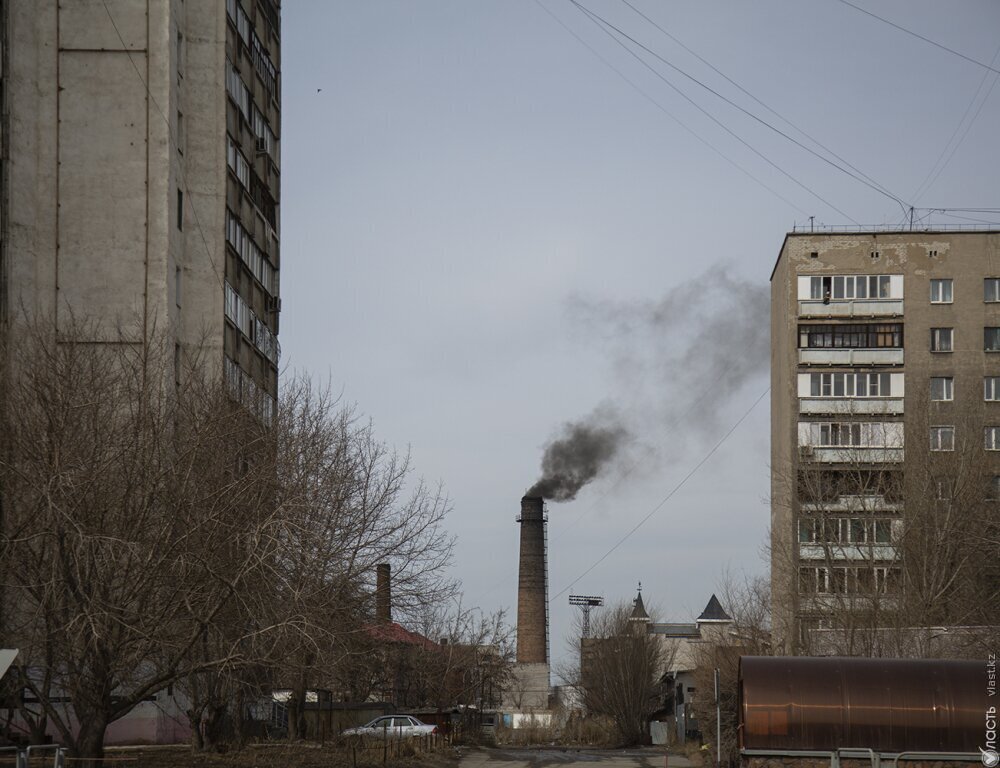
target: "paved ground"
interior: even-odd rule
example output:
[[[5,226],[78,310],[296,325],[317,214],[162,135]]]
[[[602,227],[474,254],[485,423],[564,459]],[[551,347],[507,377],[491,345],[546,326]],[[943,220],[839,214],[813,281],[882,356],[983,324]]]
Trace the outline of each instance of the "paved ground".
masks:
[[[665,754],[662,748],[644,748],[629,750],[617,750],[545,748],[498,748],[463,751],[458,768],[543,768],[550,766],[557,768],[578,764],[586,768],[665,768]],[[666,768],[692,768],[692,762],[683,756],[671,754]]]

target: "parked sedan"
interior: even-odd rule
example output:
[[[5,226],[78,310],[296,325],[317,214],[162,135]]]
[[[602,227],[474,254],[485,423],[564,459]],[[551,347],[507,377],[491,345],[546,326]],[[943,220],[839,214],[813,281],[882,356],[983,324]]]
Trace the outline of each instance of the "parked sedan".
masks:
[[[389,715],[379,717],[362,726],[346,729],[341,734],[345,736],[365,736],[395,738],[406,738],[434,734],[438,733],[436,726],[424,724],[416,718],[408,715]]]

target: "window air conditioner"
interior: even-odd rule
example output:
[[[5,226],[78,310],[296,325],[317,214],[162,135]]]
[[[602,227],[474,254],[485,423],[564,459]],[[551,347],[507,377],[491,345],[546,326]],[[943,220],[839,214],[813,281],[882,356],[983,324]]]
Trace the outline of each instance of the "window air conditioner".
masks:
[[[806,445],[804,446],[800,446],[800,456],[803,458],[813,458],[813,447]]]

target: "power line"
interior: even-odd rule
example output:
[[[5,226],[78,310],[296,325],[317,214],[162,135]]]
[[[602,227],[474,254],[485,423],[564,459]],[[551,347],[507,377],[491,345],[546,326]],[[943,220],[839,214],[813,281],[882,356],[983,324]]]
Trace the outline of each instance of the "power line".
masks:
[[[767,387],[726,433],[711,449],[674,487],[656,506],[594,563],[562,590],[550,598],[550,602],[556,600],[572,588],[572,584],[588,575],[592,571],[616,550],[640,528],[676,494],[697,471],[711,458],[733,433],[746,419],[763,398],[769,393],[771,387]]]
[[[605,25],[620,32],[616,27],[580,4],[575,0],[568,0],[576,7],[617,44],[684,99],[740,143],[798,186],[853,223],[860,226],[858,222],[840,209],[786,171],[765,155],[754,147],[702,107],[643,59],[607,29]],[[620,34],[631,40],[624,32]]]
[[[666,59],[618,27],[583,5],[577,0],[568,0],[575,6],[590,17],[594,22],[612,29],[620,35],[684,77],[715,96],[745,115],[842,173],[895,202],[904,210],[909,206],[894,194],[837,164],[770,123],[751,112]],[[613,35],[605,30],[607,34],[657,76],[717,124],[781,172],[846,218],[857,224],[858,223],[790,175],[744,141],[675,86]]]
[[[729,83],[742,93],[789,126],[877,187],[893,199],[898,201],[898,197],[889,190],[838,154],[771,107],[700,55],[655,21],[640,10],[628,0],[620,0],[642,18],[679,46]]]
[[[966,118],[978,99],[978,97],[991,73],[985,72],[974,94],[953,133],[929,171],[927,176],[912,196],[915,202],[931,188],[959,148],[984,107],[997,83],[998,78],[994,76],[993,81],[979,105],[975,113],[966,125],[964,131],[942,164],[941,162],[965,122]],[[1000,55],[1000,48],[998,47],[990,63],[994,63]]]
[[[856,5],[846,0],[839,0],[837,1],[862,13],[878,20],[894,28],[919,39],[989,71],[1000,74],[1000,70],[970,57],[944,45],[913,31],[903,27],[889,20]]]
[[[809,215],[806,211],[779,193],[712,144],[668,110],[663,105],[611,63],[607,59],[566,24],[539,0],[535,0],[536,4],[603,63],[636,91],[679,126],[738,170],[777,198],[804,215]]]

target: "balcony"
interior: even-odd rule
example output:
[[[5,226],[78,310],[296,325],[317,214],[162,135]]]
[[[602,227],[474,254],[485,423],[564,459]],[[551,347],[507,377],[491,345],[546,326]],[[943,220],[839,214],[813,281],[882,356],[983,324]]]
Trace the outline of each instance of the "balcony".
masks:
[[[848,464],[857,465],[891,463],[901,463],[904,459],[904,448],[872,447],[824,447],[800,446],[800,458],[804,461],[825,464]]]
[[[800,544],[799,554],[800,560],[827,561],[895,562],[898,554],[895,546],[887,544],[841,544],[837,543],[823,544],[804,544]]]
[[[864,365],[902,365],[904,361],[904,350],[900,348],[886,348],[882,349],[874,348],[799,348],[799,365],[855,366]]]
[[[800,503],[800,510],[805,513],[812,512],[898,512],[901,505],[892,501],[888,501],[881,495],[845,495],[839,497],[836,501]]]
[[[799,406],[800,414],[889,415],[898,415],[904,412],[904,398],[821,398],[805,397],[799,399]]]
[[[826,302],[816,299],[799,301],[799,316],[812,318],[819,317],[848,317],[899,316],[903,315],[903,299],[873,299],[833,300]]]

